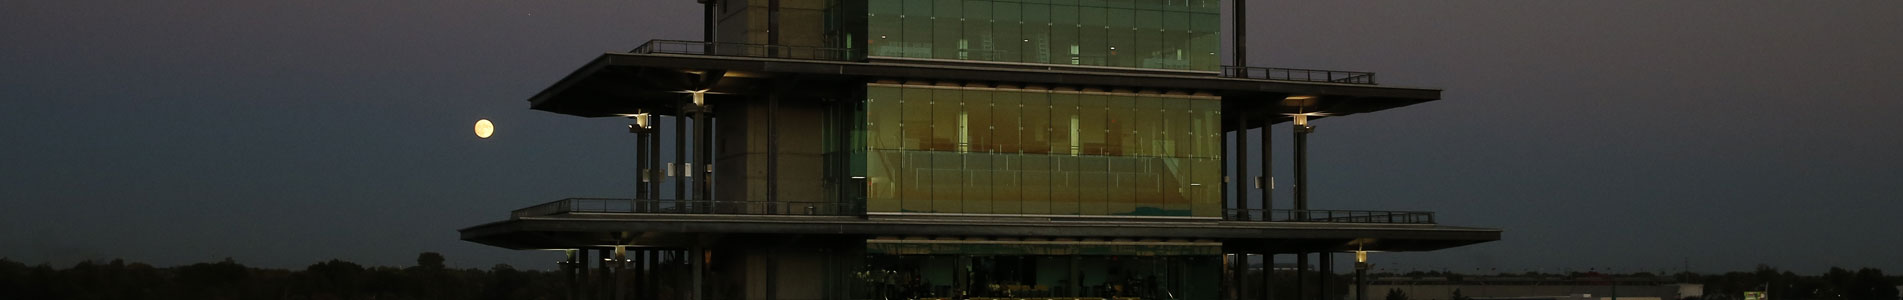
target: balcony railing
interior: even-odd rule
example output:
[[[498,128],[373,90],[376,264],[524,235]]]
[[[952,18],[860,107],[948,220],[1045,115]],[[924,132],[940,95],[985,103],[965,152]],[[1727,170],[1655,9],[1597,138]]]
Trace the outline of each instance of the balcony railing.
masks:
[[[1368,72],[1304,69],[1258,67],[1222,66],[1222,73],[1224,77],[1258,79],[1354,84],[1376,85],[1375,73]]]
[[[652,54],[656,53],[748,57],[800,59],[842,61],[863,61],[864,57],[863,53],[844,48],[810,47],[736,43],[666,40],[651,40],[630,51],[636,54]]]
[[[1224,220],[1241,221],[1296,222],[1349,223],[1404,224],[1435,224],[1434,212],[1416,211],[1369,211],[1347,210],[1297,210],[1275,209],[1271,210],[1255,209],[1225,209],[1223,216]]]
[[[568,198],[512,211],[512,218],[543,216],[571,213],[647,213],[670,214],[723,214],[746,215],[813,215],[830,216],[859,214],[857,206],[849,203],[827,202],[781,202],[646,200],[603,198]]]

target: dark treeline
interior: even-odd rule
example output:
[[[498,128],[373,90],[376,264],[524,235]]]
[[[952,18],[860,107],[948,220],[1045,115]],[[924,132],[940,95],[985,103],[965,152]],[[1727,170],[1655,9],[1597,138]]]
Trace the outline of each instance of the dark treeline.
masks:
[[[488,269],[454,269],[445,267],[443,256],[427,251],[419,255],[415,266],[403,267],[364,266],[339,260],[323,261],[298,270],[247,267],[231,260],[161,268],[139,263],[85,261],[63,269],[44,264],[32,266],[0,257],[0,299],[559,299],[564,296],[565,278],[558,272],[515,269],[507,265],[496,265]],[[1898,285],[1903,283],[1903,277],[1885,276],[1881,270],[1870,268],[1851,270],[1835,267],[1822,274],[1805,275],[1761,265],[1753,271],[1715,274],[1682,273],[1667,275],[1643,272],[1623,274],[1581,273],[1506,273],[1482,275],[1440,272],[1373,273],[1370,278],[1440,278],[1454,284],[1483,284],[1491,278],[1511,277],[1594,283],[1644,284],[1703,283],[1705,298],[1685,300],[1739,300],[1744,291],[1765,291],[1775,300],[1898,300]],[[1336,276],[1329,286],[1344,296],[1353,278],[1346,274]],[[1279,274],[1277,291],[1292,291],[1292,274]],[[1387,294],[1385,299],[1408,299],[1407,295]]]
[[[405,267],[364,266],[340,260],[324,261],[296,270],[247,267],[231,260],[171,267],[155,267],[140,263],[129,263],[116,259],[109,262],[82,261],[69,268],[60,269],[44,264],[32,266],[0,257],[0,299],[560,299],[563,294],[563,278],[559,272],[517,270],[507,265],[497,265],[488,269],[456,269],[444,267],[444,257],[436,253],[427,252],[419,255],[415,266]]]
[[[1684,300],[1741,300],[1745,291],[1765,291],[1770,299],[1781,300],[1898,300],[1898,285],[1903,284],[1903,277],[1885,275],[1881,269],[1863,268],[1855,270],[1833,267],[1823,274],[1805,275],[1760,264],[1754,271],[1738,271],[1715,274],[1704,274],[1684,272],[1669,275],[1646,272],[1615,274],[1590,272],[1552,273],[1527,272],[1480,275],[1436,271],[1399,273],[1374,273],[1373,278],[1443,278],[1451,284],[1487,284],[1488,279],[1509,278],[1551,280],[1555,285],[1563,281],[1590,284],[1614,284],[1635,285],[1680,283],[1703,284],[1704,297]],[[1407,299],[1407,295],[1390,295],[1389,298]]]

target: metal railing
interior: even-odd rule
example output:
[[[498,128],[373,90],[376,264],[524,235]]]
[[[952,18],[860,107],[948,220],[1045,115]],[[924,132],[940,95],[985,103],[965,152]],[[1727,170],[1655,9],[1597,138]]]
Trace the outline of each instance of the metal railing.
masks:
[[[1375,73],[1369,72],[1324,70],[1262,67],[1222,66],[1222,73],[1223,77],[1296,81],[1376,85]]]
[[[849,203],[827,202],[770,202],[748,201],[710,201],[646,200],[607,198],[567,198],[512,211],[511,217],[515,218],[552,215],[570,213],[648,213],[671,214],[724,214],[747,215],[817,215],[830,216],[859,214],[857,205]]]
[[[844,48],[812,47],[735,43],[670,40],[651,40],[630,51],[636,54],[652,54],[656,53],[748,57],[802,59],[840,61],[863,61],[865,56],[860,52]]]
[[[1434,212],[1418,211],[1369,211],[1347,210],[1298,210],[1276,209],[1272,210],[1254,209],[1225,209],[1222,219],[1236,221],[1294,222],[1355,223],[1394,224],[1435,224]]]

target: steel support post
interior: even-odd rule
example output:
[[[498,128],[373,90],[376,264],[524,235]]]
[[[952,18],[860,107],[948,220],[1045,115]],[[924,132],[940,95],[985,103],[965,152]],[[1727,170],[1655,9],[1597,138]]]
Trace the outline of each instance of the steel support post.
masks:
[[[606,297],[616,284],[610,267],[610,260],[609,249],[596,249],[596,256],[598,257],[595,261],[597,267],[594,272],[595,278],[595,289],[590,295],[596,299],[605,299]]]
[[[1246,58],[1246,18],[1247,12],[1245,4],[1245,0],[1235,0],[1233,18],[1234,24],[1233,29],[1234,35],[1233,39],[1235,45],[1233,62],[1236,67],[1247,67]],[[1243,69],[1245,73],[1247,69]]]
[[[688,139],[685,108],[673,117],[675,122],[673,143],[675,147],[674,164],[669,165],[670,171],[674,176],[674,198],[677,206],[691,203],[687,197],[686,174],[689,156],[686,148]],[[689,208],[686,212],[696,212]],[[683,108],[689,104],[682,104]],[[674,173],[676,169],[680,173]]]
[[[1307,221],[1308,200],[1307,155],[1307,136],[1314,131],[1314,127],[1306,124],[1306,116],[1294,116],[1298,121],[1294,128],[1294,157],[1295,181],[1293,185],[1295,196],[1294,208],[1301,221]]]
[[[686,257],[690,260],[689,264],[691,269],[690,274],[690,300],[701,300],[706,299],[704,292],[704,281],[703,277],[705,254],[704,248],[697,246],[689,248],[689,255]]]
[[[1273,221],[1273,195],[1275,184],[1274,180],[1271,130],[1270,129],[1276,118],[1272,117],[1266,117],[1261,122],[1260,136],[1262,153],[1260,158],[1261,176],[1259,189],[1261,189],[1260,206],[1264,213],[1264,221]]]
[[[577,250],[566,251],[566,256],[560,264],[560,268],[567,279],[567,299],[576,300],[580,299],[580,279],[578,275],[576,265],[579,261]]]
[[[1369,267],[1369,264],[1365,262],[1357,262],[1355,265],[1355,277],[1356,300],[1367,300],[1368,284],[1366,273]]]
[[[662,152],[661,148],[659,115],[650,113],[648,120],[650,127],[645,136],[647,140],[646,146],[648,147],[647,155],[646,159],[649,173],[647,185],[649,186],[647,190],[648,200],[655,200],[649,203],[651,209],[659,210],[661,195],[661,190],[663,178],[662,166],[660,157]]]
[[[1259,298],[1263,300],[1274,299],[1274,289],[1273,284],[1274,280],[1274,268],[1275,264],[1274,253],[1264,253],[1262,264],[1262,293]],[[1265,146],[1265,150],[1270,149]]]
[[[1333,271],[1333,261],[1332,256],[1333,252],[1325,252],[1318,253],[1319,271],[1317,283],[1319,290],[1317,294],[1324,300],[1339,300],[1335,292],[1330,286],[1331,281],[1335,275]]]
[[[708,196],[710,190],[708,166],[711,161],[710,153],[711,141],[707,138],[709,134],[710,117],[707,111],[709,106],[703,104],[696,106],[693,115],[693,159],[692,170],[684,170],[690,172],[693,183],[693,199],[706,204],[711,208],[712,198]]]
[[[1248,117],[1244,115],[1237,115],[1234,152],[1233,158],[1234,162],[1235,175],[1232,181],[1235,191],[1235,212],[1234,219],[1239,220],[1249,220],[1248,191],[1251,179],[1250,173],[1247,169],[1248,153],[1248,137],[1247,133]]]
[[[1307,292],[1306,280],[1309,262],[1308,253],[1304,252],[1296,252],[1297,257],[1296,262],[1297,266],[1294,283],[1295,290],[1294,296],[1296,300],[1307,300]]]
[[[766,200],[769,206],[777,206],[778,192],[778,177],[779,137],[778,122],[780,93],[783,89],[778,88],[780,83],[774,83],[774,88],[767,93],[767,105],[766,126],[767,134],[766,149],[767,153],[766,160]]]
[[[1247,253],[1238,252],[1233,254],[1233,258],[1230,262],[1231,277],[1230,280],[1230,299],[1240,300],[1244,300],[1247,287],[1244,280],[1247,269]]]

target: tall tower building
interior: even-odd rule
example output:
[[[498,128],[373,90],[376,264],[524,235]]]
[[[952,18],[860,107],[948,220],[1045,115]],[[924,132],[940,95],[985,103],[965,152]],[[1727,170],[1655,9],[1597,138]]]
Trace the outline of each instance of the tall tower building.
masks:
[[[619,198],[568,198],[517,209],[507,219],[460,230],[463,240],[512,249],[562,251],[572,297],[579,299],[1197,299],[1338,299],[1346,293],[1337,265],[1363,270],[1370,252],[1428,251],[1498,240],[1501,230],[1443,225],[1428,211],[1325,210],[1351,200],[1307,193],[1307,144],[1317,122],[1438,100],[1441,90],[1377,85],[1374,73],[1246,66],[1239,46],[1222,47],[1225,10],[1216,0],[720,0],[701,2],[707,33],[703,41],[653,40],[627,52],[605,53],[528,100],[532,109],[580,117],[629,119],[631,149],[613,149],[638,158],[628,169],[629,194]],[[1270,144],[1272,134],[1293,134],[1293,145]],[[1275,146],[1292,148],[1293,157],[1271,157]],[[1263,170],[1281,170],[1295,177],[1278,179]],[[1248,28],[1242,15],[1228,28]],[[1272,268],[1293,261],[1296,271]]]

